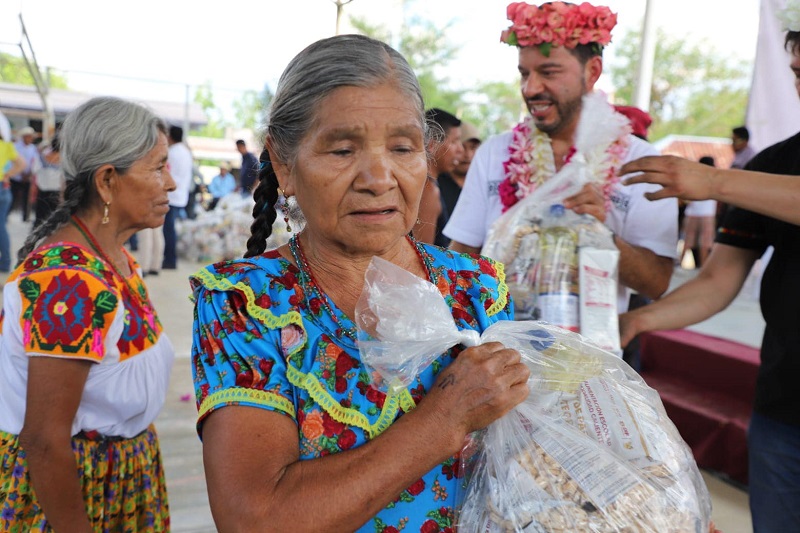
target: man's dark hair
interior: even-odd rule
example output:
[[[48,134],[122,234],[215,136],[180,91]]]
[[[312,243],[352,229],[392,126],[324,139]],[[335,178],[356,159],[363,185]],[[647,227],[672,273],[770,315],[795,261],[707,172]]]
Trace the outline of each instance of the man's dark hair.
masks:
[[[784,45],[785,49],[791,53],[796,55],[800,55],[800,31],[788,31],[786,35]]]
[[[699,159],[699,163],[714,167],[715,166],[715,159],[711,156],[703,156]]]
[[[585,65],[591,57],[595,56],[602,57],[604,47],[596,43],[589,43],[587,44],[579,44],[573,48],[567,48],[567,50],[577,58],[583,66]]]
[[[432,108],[425,111],[425,117],[427,122],[437,124],[443,131],[446,135],[452,128],[461,126],[461,120],[455,116],[448,112],[438,108]]]
[[[245,146],[246,144],[244,140],[243,139],[239,139],[234,143],[238,146]]]
[[[178,126],[170,126],[168,133],[170,139],[176,143],[179,143],[183,141],[183,129]]]
[[[740,126],[732,129],[733,135],[743,140],[748,141],[750,137],[749,130],[744,126]]]

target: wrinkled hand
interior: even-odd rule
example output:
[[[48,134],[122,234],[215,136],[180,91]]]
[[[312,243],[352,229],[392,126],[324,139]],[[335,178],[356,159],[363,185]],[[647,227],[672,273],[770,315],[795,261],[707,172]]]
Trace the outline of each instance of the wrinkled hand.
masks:
[[[434,409],[445,423],[456,425],[452,428],[463,433],[462,437],[471,432],[485,427],[495,420],[501,417],[526,398],[529,392],[527,382],[530,372],[524,364],[518,351],[506,348],[499,342],[491,342],[464,350],[450,366],[442,372],[418,408]]]
[[[564,200],[563,205],[567,208],[578,214],[587,214],[593,216],[603,224],[606,218],[606,207],[605,202],[600,185],[597,183],[586,183],[578,193]]]
[[[685,200],[705,200],[710,198],[713,193],[713,179],[716,171],[713,167],[695,162],[676,156],[647,156],[625,164],[619,171],[620,175],[641,172],[641,174],[624,179],[623,184],[628,185],[639,183],[648,183],[662,185],[662,190],[646,193],[645,197],[650,200],[655,200],[673,197]]]

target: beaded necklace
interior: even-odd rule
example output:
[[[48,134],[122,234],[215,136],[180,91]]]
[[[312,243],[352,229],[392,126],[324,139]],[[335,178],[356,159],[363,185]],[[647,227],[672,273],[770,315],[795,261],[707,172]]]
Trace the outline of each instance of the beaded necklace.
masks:
[[[321,303],[322,306],[329,315],[336,326],[336,334],[342,334],[355,341],[357,337],[357,328],[355,325],[351,327],[344,327],[331,307],[328,296],[321,290],[314,277],[302,249],[299,238],[299,234],[294,234],[289,242],[289,249],[300,271],[299,281],[306,296],[306,303],[311,309],[309,295],[314,294]],[[409,234],[407,238],[414,248],[424,265],[427,272],[430,277],[435,277],[435,272],[432,267],[430,260],[420,249],[416,240]]]
[[[140,291],[134,289],[127,278],[117,268],[114,262],[106,254],[86,225],[74,214],[71,218],[71,222],[78,230],[87,241],[91,247],[105,263],[109,265],[112,271],[125,285],[132,296],[137,298],[144,309],[146,313],[153,314],[153,309],[149,300],[144,290]]]

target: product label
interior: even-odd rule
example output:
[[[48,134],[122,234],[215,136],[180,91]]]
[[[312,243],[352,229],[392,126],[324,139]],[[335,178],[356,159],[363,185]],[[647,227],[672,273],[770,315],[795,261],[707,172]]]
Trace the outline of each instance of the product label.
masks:
[[[538,305],[541,311],[540,320],[575,332],[579,332],[579,298],[577,294],[569,293],[561,293],[555,294],[543,293],[538,295]]]

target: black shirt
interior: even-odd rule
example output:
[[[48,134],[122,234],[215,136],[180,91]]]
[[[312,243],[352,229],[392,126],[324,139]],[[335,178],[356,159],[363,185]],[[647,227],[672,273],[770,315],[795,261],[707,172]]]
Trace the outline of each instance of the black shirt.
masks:
[[[800,227],[733,206],[726,214],[716,240],[723,244],[755,250],[762,254],[770,244],[775,249],[763,274],[760,295],[761,310],[766,324],[761,350],[761,363],[758,375],[754,410],[760,414],[782,422],[800,426],[800,329]],[[794,136],[765,149],[748,162],[744,169],[779,174],[800,175],[800,132]]]
[[[461,191],[461,187],[455,182],[449,173],[441,173],[437,179],[437,183],[440,190],[440,196],[442,207],[441,213],[437,221],[437,230],[434,244],[444,247],[449,247],[450,239],[445,236],[442,231],[454,209]]]

